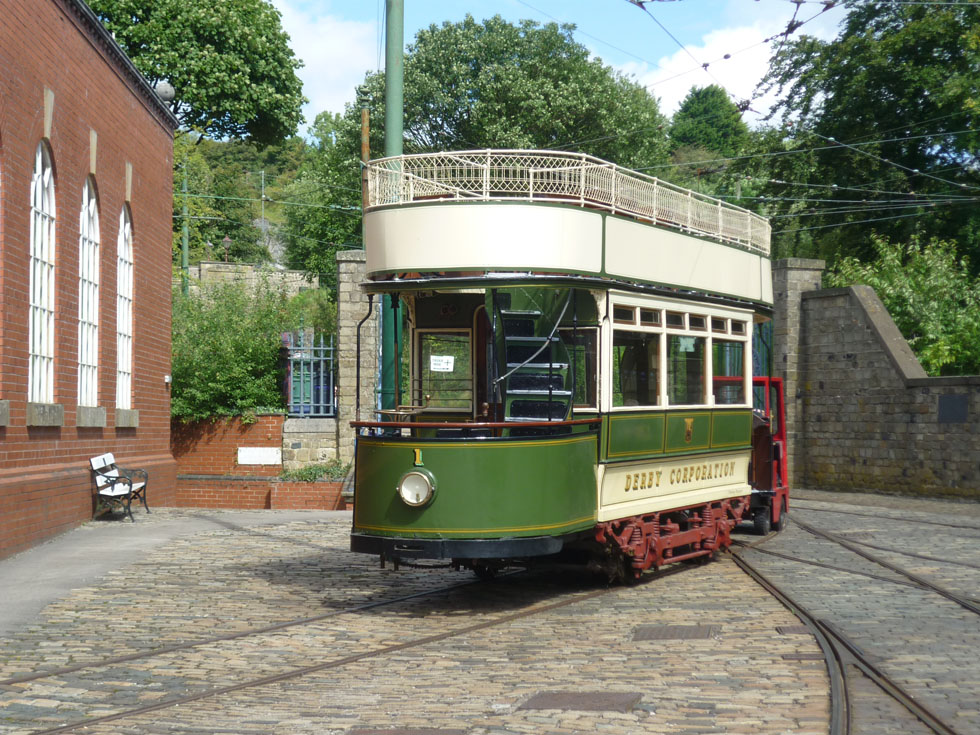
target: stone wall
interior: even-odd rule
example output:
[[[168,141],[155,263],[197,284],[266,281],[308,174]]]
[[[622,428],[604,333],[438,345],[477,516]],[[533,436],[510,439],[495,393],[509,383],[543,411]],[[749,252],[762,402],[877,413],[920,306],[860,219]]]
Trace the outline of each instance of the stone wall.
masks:
[[[775,262],[773,269],[773,286],[775,305],[773,321],[773,367],[775,374],[784,378],[787,442],[791,450],[799,445],[799,439],[803,431],[801,395],[798,389],[800,378],[801,344],[806,326],[801,320],[801,300],[803,294],[820,289],[824,260],[785,259]],[[787,464],[790,487],[798,485],[805,472],[805,456],[798,451],[790,451]]]
[[[867,286],[820,290],[823,262],[794,259],[775,262],[773,272],[775,303],[774,336],[775,372],[785,379],[791,485],[798,487],[980,497],[980,377],[928,378],[874,291]]]
[[[980,377],[928,378],[873,290],[865,286],[809,292],[802,297],[803,349],[800,392],[804,415],[802,445],[806,466],[803,484],[807,487],[980,497]]]
[[[344,462],[353,460],[355,434],[349,423],[354,419],[367,420],[375,419],[376,391],[378,365],[380,297],[370,299],[360,285],[365,279],[366,256],[363,249],[337,252],[338,270],[338,383],[339,387],[337,441],[338,455]],[[360,371],[360,395],[355,387],[358,383],[358,366]],[[359,323],[361,325],[359,347],[357,340]]]
[[[295,470],[312,463],[325,463],[337,458],[337,419],[333,418],[288,418],[282,426],[282,447],[283,469],[288,470]]]

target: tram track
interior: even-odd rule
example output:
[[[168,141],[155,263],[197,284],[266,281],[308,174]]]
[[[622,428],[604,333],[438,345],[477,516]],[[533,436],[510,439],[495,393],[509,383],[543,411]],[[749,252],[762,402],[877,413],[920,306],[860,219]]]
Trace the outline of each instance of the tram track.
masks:
[[[851,735],[854,724],[852,695],[849,683],[848,668],[853,666],[872,681],[885,693],[901,705],[911,714],[937,735],[957,735],[959,734],[938,715],[919,701],[914,695],[874,664],[863,650],[828,621],[818,617],[788,594],[785,590],[737,551],[730,551],[731,556],[737,565],[802,621],[812,633],[824,655],[830,681],[831,714],[830,721],[830,735]]]
[[[566,599],[499,616],[461,627],[373,649],[310,665],[292,668],[275,674],[250,679],[225,686],[213,687],[179,697],[174,697],[151,704],[72,722],[50,728],[33,731],[32,735],[52,735],[136,717],[158,711],[175,708],[209,698],[218,697],[247,689],[271,685],[389,655],[447,640],[576,604],[609,594],[616,589],[608,587],[574,595]],[[664,575],[649,576],[651,580]]]
[[[873,580],[917,589],[943,598],[974,614],[980,614],[980,602],[952,591],[919,574],[914,573],[873,553],[869,549],[891,553],[903,553],[898,550],[855,541],[817,527],[800,519],[798,513],[787,513],[789,520],[807,534],[840,547],[895,574],[898,578],[887,577],[859,569],[801,557],[764,547],[767,542],[778,537],[773,535],[754,543],[734,542],[742,549],[730,551],[736,563],[804,622],[814,635],[824,654],[831,685],[833,735],[845,735],[851,731],[854,707],[851,702],[847,675],[848,669],[858,671],[933,732],[945,735],[954,735],[958,732],[928,704],[937,702],[923,692],[916,694],[882,669],[871,654],[829,620],[814,614],[745,556],[752,552]],[[952,561],[933,557],[924,559],[936,563]],[[923,555],[907,553],[911,557],[923,559]],[[961,562],[961,566],[976,568],[972,564]]]
[[[971,530],[980,533],[980,525],[959,524],[925,520],[916,518],[900,517],[878,513],[865,513],[849,510],[841,510],[825,508],[808,507],[805,502],[796,499],[792,502],[794,508],[811,512],[837,514],[849,517],[862,517],[919,525],[933,526],[963,530]]]
[[[920,575],[916,574],[883,559],[862,549],[858,545],[838,535],[817,528],[799,519],[793,513],[787,513],[790,520],[806,532],[818,537],[823,538],[845,548],[859,556],[905,577],[921,588],[930,590],[975,614],[980,615],[980,605],[973,601],[933,582]]]
[[[271,685],[334,669],[338,669],[371,659],[376,659],[509,623],[590,600],[622,588],[604,587],[588,591],[573,593],[564,599],[542,604],[537,594],[529,607],[510,613],[487,613],[490,617],[468,625],[358,651],[329,660],[299,666],[295,665],[263,676],[254,676],[223,685],[207,686],[185,695],[173,696],[150,704],[133,707],[122,706],[117,712],[80,719],[53,727],[31,731],[36,735],[74,731],[178,707],[209,698],[219,697],[243,690]],[[114,667],[129,663],[168,656],[207,645],[259,637],[346,614],[363,612],[453,592],[466,587],[491,586],[499,592],[500,582],[524,575],[523,570],[498,577],[493,583],[475,580],[423,591],[393,599],[355,606],[320,615],[168,647],[56,669],[51,669],[0,681],[0,686],[11,686],[57,678],[68,673],[89,671],[94,674],[101,670],[113,671]],[[687,566],[678,564],[644,576],[639,584],[646,584],[684,570]],[[518,602],[534,586],[526,590],[514,589]],[[222,678],[231,678],[235,673],[223,672]],[[389,640],[397,634],[385,634]],[[100,673],[100,678],[110,678]],[[106,704],[99,706],[104,711]]]
[[[342,615],[366,611],[409,601],[451,592],[457,589],[479,584],[480,580],[473,580],[428,590],[424,590],[408,595],[337,609],[320,615],[294,619],[269,625],[147,650],[119,656],[102,659],[0,679],[0,686],[10,686],[73,673],[94,668],[102,668],[195,649],[205,646],[282,631],[319,622]]]

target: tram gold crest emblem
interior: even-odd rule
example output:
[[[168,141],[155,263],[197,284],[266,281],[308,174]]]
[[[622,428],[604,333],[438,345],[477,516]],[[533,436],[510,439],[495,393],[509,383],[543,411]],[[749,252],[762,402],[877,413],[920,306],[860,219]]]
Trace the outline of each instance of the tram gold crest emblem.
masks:
[[[685,430],[685,443],[691,443],[693,436],[693,430],[694,418],[684,418]]]

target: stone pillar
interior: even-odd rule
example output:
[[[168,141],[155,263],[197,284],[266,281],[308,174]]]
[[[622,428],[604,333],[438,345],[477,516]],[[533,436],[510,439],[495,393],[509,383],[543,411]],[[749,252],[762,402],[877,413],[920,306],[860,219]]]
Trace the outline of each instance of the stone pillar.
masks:
[[[358,325],[368,313],[368,294],[359,286],[366,278],[366,255],[364,250],[348,250],[337,252],[338,274],[338,375],[337,454],[345,462],[353,460],[355,431],[349,426],[352,420],[371,420],[375,418],[376,390],[377,384],[380,299],[374,296],[371,316],[360,329],[360,353],[357,346]],[[360,415],[355,417],[357,401],[357,365],[360,364]]]
[[[802,321],[801,299],[804,292],[819,290],[821,286],[821,275],[826,263],[821,260],[790,258],[777,261],[773,264],[774,315],[773,324],[773,363],[775,376],[784,378],[786,406],[786,426],[789,482],[791,488],[799,486],[805,481],[805,454],[802,389],[802,349],[805,337],[805,325]]]

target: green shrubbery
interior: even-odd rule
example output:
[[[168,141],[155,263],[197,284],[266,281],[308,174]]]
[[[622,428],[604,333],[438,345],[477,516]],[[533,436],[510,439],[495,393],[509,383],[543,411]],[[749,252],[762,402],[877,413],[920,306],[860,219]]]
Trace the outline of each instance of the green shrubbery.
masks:
[[[350,463],[344,463],[338,458],[325,463],[311,464],[295,470],[285,471],[280,475],[280,479],[303,482],[315,482],[322,479],[336,481],[345,479],[350,469]]]
[[[249,421],[261,409],[284,410],[283,382],[285,366],[282,347],[282,334],[302,326],[332,330],[335,322],[335,309],[327,294],[307,292],[291,298],[281,289],[264,282],[254,285],[235,282],[200,287],[186,296],[177,287],[173,293],[173,323],[171,415],[185,421],[237,416]]]
[[[929,375],[980,375],[980,282],[971,275],[967,260],[958,256],[954,244],[934,239],[924,244],[916,237],[904,246],[875,235],[873,242],[878,260],[865,264],[854,258],[844,258],[827,275],[824,284],[831,287],[864,284],[873,287]]]

